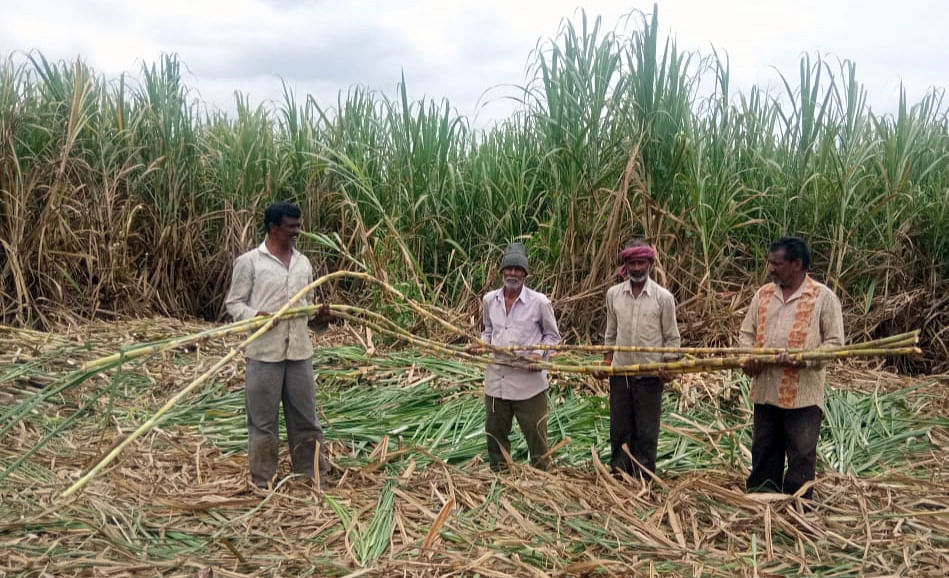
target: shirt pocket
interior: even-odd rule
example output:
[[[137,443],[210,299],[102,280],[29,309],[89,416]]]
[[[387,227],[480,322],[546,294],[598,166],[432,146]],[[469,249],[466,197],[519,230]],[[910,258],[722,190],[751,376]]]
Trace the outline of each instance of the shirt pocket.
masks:
[[[641,305],[641,311],[638,324],[639,342],[644,344],[657,345],[662,342],[662,326],[660,313],[660,309],[657,303],[647,303]]]
[[[528,318],[520,321],[513,325],[511,334],[513,339],[512,343],[523,345],[533,345],[538,341],[539,325],[539,318]]]
[[[492,338],[492,342],[497,345],[505,346],[514,345],[519,345],[524,342],[523,325],[522,323],[500,312],[496,317],[492,319],[494,323],[494,334]]]

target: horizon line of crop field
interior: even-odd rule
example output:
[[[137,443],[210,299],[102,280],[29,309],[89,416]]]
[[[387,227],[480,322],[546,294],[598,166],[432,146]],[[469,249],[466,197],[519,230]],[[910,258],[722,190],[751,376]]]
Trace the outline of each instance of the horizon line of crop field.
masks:
[[[531,53],[519,111],[489,129],[477,132],[446,100],[409,100],[404,79],[394,97],[352,86],[330,107],[286,91],[280,104],[255,104],[238,92],[235,115],[206,111],[181,78],[182,63],[173,54],[143,65],[138,77],[103,78],[82,61],[52,63],[36,52],[0,61],[0,245],[5,261],[0,270],[0,321],[47,327],[69,319],[150,313],[218,319],[233,257],[260,242],[260,210],[277,197],[300,203],[313,236],[301,244],[320,269],[357,268],[404,285],[415,297],[469,314],[477,304],[476,295],[496,282],[499,248],[512,239],[525,240],[530,253],[532,285],[552,295],[564,328],[577,337],[599,333],[598,314],[622,242],[643,235],[660,249],[657,277],[677,295],[687,341],[717,344],[732,338],[738,313],[759,280],[767,242],[782,234],[800,234],[813,245],[815,274],[842,295],[853,338],[920,328],[931,362],[945,364],[949,356],[942,329],[949,321],[949,125],[941,87],[913,105],[903,96],[894,115],[873,115],[853,63],[803,57],[795,74],[783,75],[783,95],[757,89],[732,94],[728,60],[680,51],[671,39],[661,39],[655,12],[630,33],[608,32],[582,14]]]

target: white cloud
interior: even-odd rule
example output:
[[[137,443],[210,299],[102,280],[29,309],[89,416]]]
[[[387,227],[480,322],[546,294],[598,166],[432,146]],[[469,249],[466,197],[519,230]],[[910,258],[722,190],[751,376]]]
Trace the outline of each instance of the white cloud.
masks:
[[[452,2],[429,0],[415,2],[299,0],[163,0],[159,2],[0,0],[0,13],[17,16],[0,20],[0,51],[39,49],[51,61],[80,55],[97,70],[111,77],[155,61],[162,52],[178,52],[190,73],[189,81],[208,102],[229,110],[236,90],[258,99],[280,99],[282,77],[301,96],[310,92],[324,105],[333,105],[337,92],[357,83],[392,95],[404,69],[411,97],[447,98],[462,113],[473,117],[479,96],[492,86],[523,83],[526,61],[540,38],[555,36],[563,18],[572,17],[578,26],[577,0]],[[856,61],[859,80],[866,84],[875,110],[893,110],[901,79],[914,102],[932,85],[946,85],[949,77],[944,24],[949,18],[949,5],[936,0],[868,1],[846,0],[664,0],[658,8],[661,31],[673,33],[681,49],[709,51],[712,45],[730,56],[733,89],[745,90],[754,83],[780,87],[775,67],[795,80],[801,53],[820,53]],[[604,29],[613,29],[621,16],[636,8],[652,12],[652,2],[586,1],[589,20],[602,13]],[[488,104],[479,116],[481,122],[507,115],[513,105],[497,97],[511,92],[499,88],[488,93]]]

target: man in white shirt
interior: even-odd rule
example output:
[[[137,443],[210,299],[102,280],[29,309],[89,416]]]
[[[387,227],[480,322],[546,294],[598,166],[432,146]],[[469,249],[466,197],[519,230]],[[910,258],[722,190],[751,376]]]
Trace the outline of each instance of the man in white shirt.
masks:
[[[493,364],[485,370],[485,387],[486,431],[490,467],[497,472],[506,466],[505,453],[510,454],[509,436],[513,418],[517,419],[526,440],[532,465],[540,469],[548,469],[550,461],[547,455],[547,381],[546,372]],[[483,341],[497,346],[542,344],[557,345],[561,340],[551,303],[545,295],[527,288],[524,283],[528,273],[528,262],[525,246],[520,243],[512,243],[507,247],[500,264],[504,287],[485,294],[483,301]],[[546,359],[549,352],[528,351],[517,352],[517,357],[532,360]]]
[[[277,471],[279,439],[279,409],[282,400],[293,473],[314,477],[314,460],[317,442],[322,446],[323,432],[315,412],[315,389],[312,357],[313,351],[305,317],[277,321],[271,329],[248,346],[245,352],[246,362],[245,388],[249,443],[248,452],[251,482],[259,488],[271,488]],[[229,315],[238,321],[261,315],[271,315],[313,280],[313,269],[308,259],[293,246],[301,228],[301,212],[298,206],[285,202],[276,202],[266,209],[264,215],[266,239],[258,246],[235,259],[230,289],[225,302]],[[325,480],[328,464],[321,448],[319,460],[320,480]],[[299,306],[309,305],[309,299],[307,295],[298,301]],[[327,318],[328,312],[322,311],[320,317]]]
[[[637,240],[632,242],[620,253],[622,282],[610,288],[606,296],[607,321],[604,341],[606,345],[680,348],[681,340],[677,325],[675,299],[671,293],[649,277],[656,255],[655,250],[643,241]],[[666,372],[660,371],[655,375],[614,375],[610,377],[610,412],[611,468],[613,472],[624,471],[632,475],[644,475],[642,469],[655,473],[663,387],[670,377]],[[603,365],[624,366],[665,361],[674,356],[651,353],[612,352],[604,355]]]

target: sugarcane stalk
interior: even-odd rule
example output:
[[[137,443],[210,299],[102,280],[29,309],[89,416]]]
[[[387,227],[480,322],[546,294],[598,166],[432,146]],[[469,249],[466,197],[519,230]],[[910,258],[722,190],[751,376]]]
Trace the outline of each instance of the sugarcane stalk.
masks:
[[[407,332],[396,332],[378,323],[357,317],[343,311],[339,311],[335,314],[340,318],[354,322],[370,328],[378,333],[388,335],[423,350],[438,354],[442,354],[459,358],[477,364],[487,365],[493,362],[489,359],[445,346],[431,340],[413,335]]]
[[[841,346],[841,348],[857,349],[864,348],[873,348],[882,346],[897,345],[897,341],[901,345],[905,345],[902,341],[910,341],[914,344],[918,343],[921,331],[918,329],[908,332],[886,337],[847,346]]]
[[[599,365],[587,366],[562,364],[507,357],[486,358],[448,347],[424,338],[420,338],[402,330],[395,331],[375,322],[361,319],[342,311],[343,307],[332,307],[342,318],[366,325],[378,333],[389,335],[431,353],[455,356],[480,365],[501,365],[535,371],[543,370],[560,373],[620,375],[633,375],[654,374],[663,369],[670,373],[683,373],[702,372],[711,369],[739,368],[749,361],[757,361],[768,364],[779,364],[779,356],[788,350],[776,349],[776,353],[751,355],[729,358],[705,358],[610,367]],[[828,360],[852,357],[870,357],[884,355],[899,355],[922,354],[917,347],[882,347],[878,348],[865,348],[802,350],[789,355],[790,361]],[[380,315],[361,309],[364,314],[371,315],[387,324],[392,323]],[[530,349],[535,346],[517,346],[519,350]],[[359,308],[344,307],[355,311]],[[665,348],[675,352],[676,348]]]
[[[465,337],[491,352],[508,354],[519,351],[530,350],[560,352],[580,351],[594,353],[620,352],[641,353],[659,353],[697,355],[760,354],[799,353],[806,349],[724,347],[653,347],[639,346],[566,344],[550,345],[544,344],[500,346],[485,343],[478,338],[472,338],[455,326],[448,324],[452,332]],[[269,317],[259,316],[250,319],[214,328],[194,334],[141,347],[133,347],[117,353],[87,362],[79,368],[83,371],[96,371],[114,364],[121,357],[130,360],[186,346],[194,343],[235,334],[257,328],[266,322]],[[914,331],[848,346],[837,346],[831,350],[850,350],[876,348],[884,345],[909,346],[918,344],[919,330]],[[276,318],[285,319],[307,316],[319,311],[321,304],[290,309]],[[398,329],[406,336],[410,335],[385,317],[361,308],[331,304],[329,308],[346,307],[348,311],[360,314],[370,314],[378,320]],[[412,301],[384,282],[380,286],[386,286],[407,302]],[[432,318],[426,311],[426,317]]]
[[[160,422],[168,411],[217,372],[250,344],[272,328],[276,321],[288,315],[308,315],[318,307],[301,308],[291,313],[291,306],[309,293],[327,282],[346,277],[358,279],[375,284],[400,299],[422,317],[433,321],[454,334],[465,336],[466,332],[433,314],[389,284],[366,273],[338,271],[321,277],[301,289],[276,312],[267,317],[253,319],[163,343],[132,349],[95,361],[88,365],[92,371],[126,359],[158,352],[196,341],[246,330],[261,323],[257,330],[201,375],[167,401],[155,413],[63,493],[61,497],[66,498],[78,491],[119,455],[123,449]],[[345,306],[335,306],[336,315],[360,323],[424,349],[461,358],[474,363],[507,365],[536,371],[545,370],[570,373],[597,373],[609,375],[623,375],[653,373],[663,369],[674,374],[716,368],[740,367],[751,360],[777,364],[780,353],[792,353],[788,350],[730,358],[696,359],[613,367],[598,366],[579,366],[506,358],[503,354],[517,347],[529,350],[539,350],[544,348],[538,345],[501,347],[487,343],[476,337],[470,339],[482,347],[503,355],[490,360],[413,335],[378,314]],[[793,352],[791,360],[828,359],[885,355],[921,354],[917,347],[881,347],[879,339],[876,343],[853,346],[847,349]],[[904,334],[884,339],[883,343],[901,344],[907,339]],[[362,318],[349,312],[360,314],[371,319]],[[676,353],[685,353],[679,348],[674,348]]]
[[[660,369],[670,373],[689,373],[725,369],[737,369],[752,361],[775,365],[780,363],[779,355],[746,355],[729,358],[711,358],[693,359],[665,362],[655,362],[612,367],[599,365],[587,366],[568,365],[539,362],[522,362],[511,365],[537,371],[543,370],[561,373],[591,374],[596,373],[607,375],[655,375]],[[866,349],[847,351],[816,350],[790,356],[790,361],[829,360],[856,357],[873,357],[887,355],[919,355],[923,352],[917,347]]]
[[[84,486],[119,455],[123,449],[160,422],[164,415],[182,399],[212,376],[247,346],[272,328],[275,322],[288,312],[292,305],[323,284],[339,278],[350,277],[374,283],[405,301],[411,308],[425,317],[433,320],[453,332],[461,333],[460,329],[430,313],[414,301],[406,297],[396,288],[365,273],[345,271],[339,271],[322,276],[305,286],[294,295],[276,312],[272,315],[251,335],[222,358],[212,367],[172,397],[148,420],[127,437],[77,481],[61,494],[61,498],[69,497]]]
[[[577,345],[564,344],[552,345],[545,344],[500,346],[484,342],[480,338],[467,336],[466,332],[432,313],[391,285],[366,273],[346,271],[337,271],[316,280],[296,294],[284,307],[291,305],[308,292],[334,279],[349,277],[375,284],[402,300],[414,311],[426,318],[436,322],[453,333],[466,338],[492,353],[507,354],[525,350],[548,351],[620,352],[685,354],[694,355],[767,354],[778,354],[785,352],[792,354],[806,351],[802,349],[763,348],[718,348],[684,347],[674,348],[633,346]],[[84,364],[82,368],[86,370],[94,370],[116,361],[121,356],[130,359],[161,352],[204,340],[228,335],[251,329],[265,323],[268,318],[261,316],[169,341],[138,348],[134,348]],[[842,346],[833,349],[852,350],[874,348],[885,345],[902,346],[918,344],[919,329],[914,331],[849,346]],[[271,317],[279,319],[309,315],[319,309],[320,305],[288,309],[282,309]],[[382,316],[372,314],[376,320],[390,326],[408,340],[410,334]],[[364,309],[354,308],[350,312],[362,314],[372,313]]]
[[[805,352],[810,350],[804,348],[728,347],[666,347],[644,346],[566,344],[550,345],[546,344],[536,344],[532,345],[512,345],[495,347],[495,351],[511,352],[527,350],[552,351],[577,351],[598,353],[617,352],[644,353],[657,353],[703,355],[754,354],[774,354],[787,353],[792,354]],[[883,346],[896,347],[917,345],[918,341],[919,331],[915,331],[876,340],[864,342],[858,344],[830,347],[825,350],[851,350],[873,348],[879,348]]]
[[[95,371],[105,366],[115,363],[121,358],[128,360],[159,353],[210,339],[219,338],[257,328],[264,324],[270,318],[266,316],[257,316],[252,318],[213,328],[197,333],[154,343],[144,346],[134,346],[111,355],[88,361],[79,368],[84,371]],[[289,310],[279,319],[287,319],[297,317],[307,316],[317,311],[320,306],[307,306]]]

